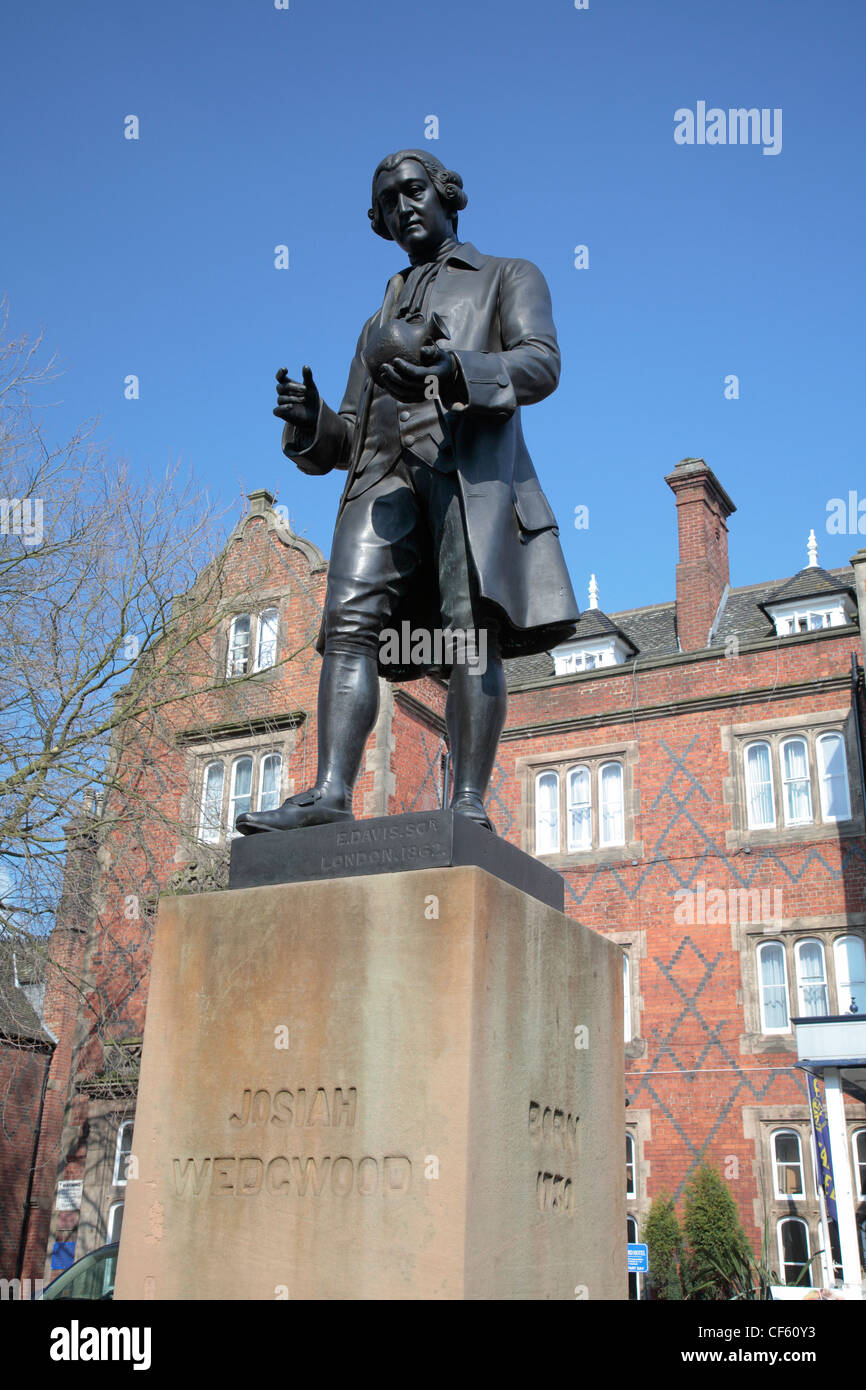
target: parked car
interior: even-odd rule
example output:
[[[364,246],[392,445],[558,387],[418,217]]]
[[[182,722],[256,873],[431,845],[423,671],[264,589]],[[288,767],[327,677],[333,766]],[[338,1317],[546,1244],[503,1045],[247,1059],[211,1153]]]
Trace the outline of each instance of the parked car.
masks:
[[[115,1242],[99,1248],[80,1258],[43,1289],[38,1298],[49,1300],[112,1300],[113,1296],[119,1243]]]

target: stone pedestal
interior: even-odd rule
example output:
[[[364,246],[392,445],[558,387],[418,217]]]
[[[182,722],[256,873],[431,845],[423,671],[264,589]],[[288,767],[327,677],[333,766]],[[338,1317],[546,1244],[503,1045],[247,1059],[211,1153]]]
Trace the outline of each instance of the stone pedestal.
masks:
[[[476,867],[467,866],[268,886],[162,900],[157,928],[137,1113],[116,1286],[117,1299],[609,1299],[626,1297],[625,1132],[621,951],[536,898]]]

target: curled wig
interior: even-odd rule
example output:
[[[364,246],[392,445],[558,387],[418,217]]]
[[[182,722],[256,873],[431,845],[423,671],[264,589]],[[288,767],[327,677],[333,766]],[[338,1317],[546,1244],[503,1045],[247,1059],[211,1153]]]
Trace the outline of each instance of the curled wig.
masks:
[[[402,161],[412,159],[423,166],[435,188],[446,213],[450,215],[453,230],[456,235],[459,211],[466,207],[468,201],[460,174],[453,170],[446,169],[440,160],[426,150],[406,149],[387,156],[380,161],[374,173],[372,183],[372,207],[367,211],[375,233],[386,240],[393,240],[385,224],[376,196],[376,182],[380,173],[393,171]]]

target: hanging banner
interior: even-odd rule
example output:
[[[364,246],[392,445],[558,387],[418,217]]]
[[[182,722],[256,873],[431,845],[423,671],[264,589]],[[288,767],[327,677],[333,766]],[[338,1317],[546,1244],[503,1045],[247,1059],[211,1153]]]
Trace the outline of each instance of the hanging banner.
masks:
[[[823,1079],[807,1072],[807,1081],[810,1104],[810,1114],[816,1154],[816,1170],[819,1187],[824,1195],[828,1220],[837,1221],[834,1179],[832,1165]]]

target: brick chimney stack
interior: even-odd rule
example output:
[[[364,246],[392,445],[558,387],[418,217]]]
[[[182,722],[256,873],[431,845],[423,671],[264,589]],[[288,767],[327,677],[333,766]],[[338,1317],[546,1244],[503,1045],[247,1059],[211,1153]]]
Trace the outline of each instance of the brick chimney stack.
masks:
[[[678,520],[679,556],[676,573],[676,601],[677,631],[681,650],[685,652],[705,649],[722,596],[729,581],[727,518],[736,508],[704,459],[688,458],[680,461],[665,480],[675,494]]]

